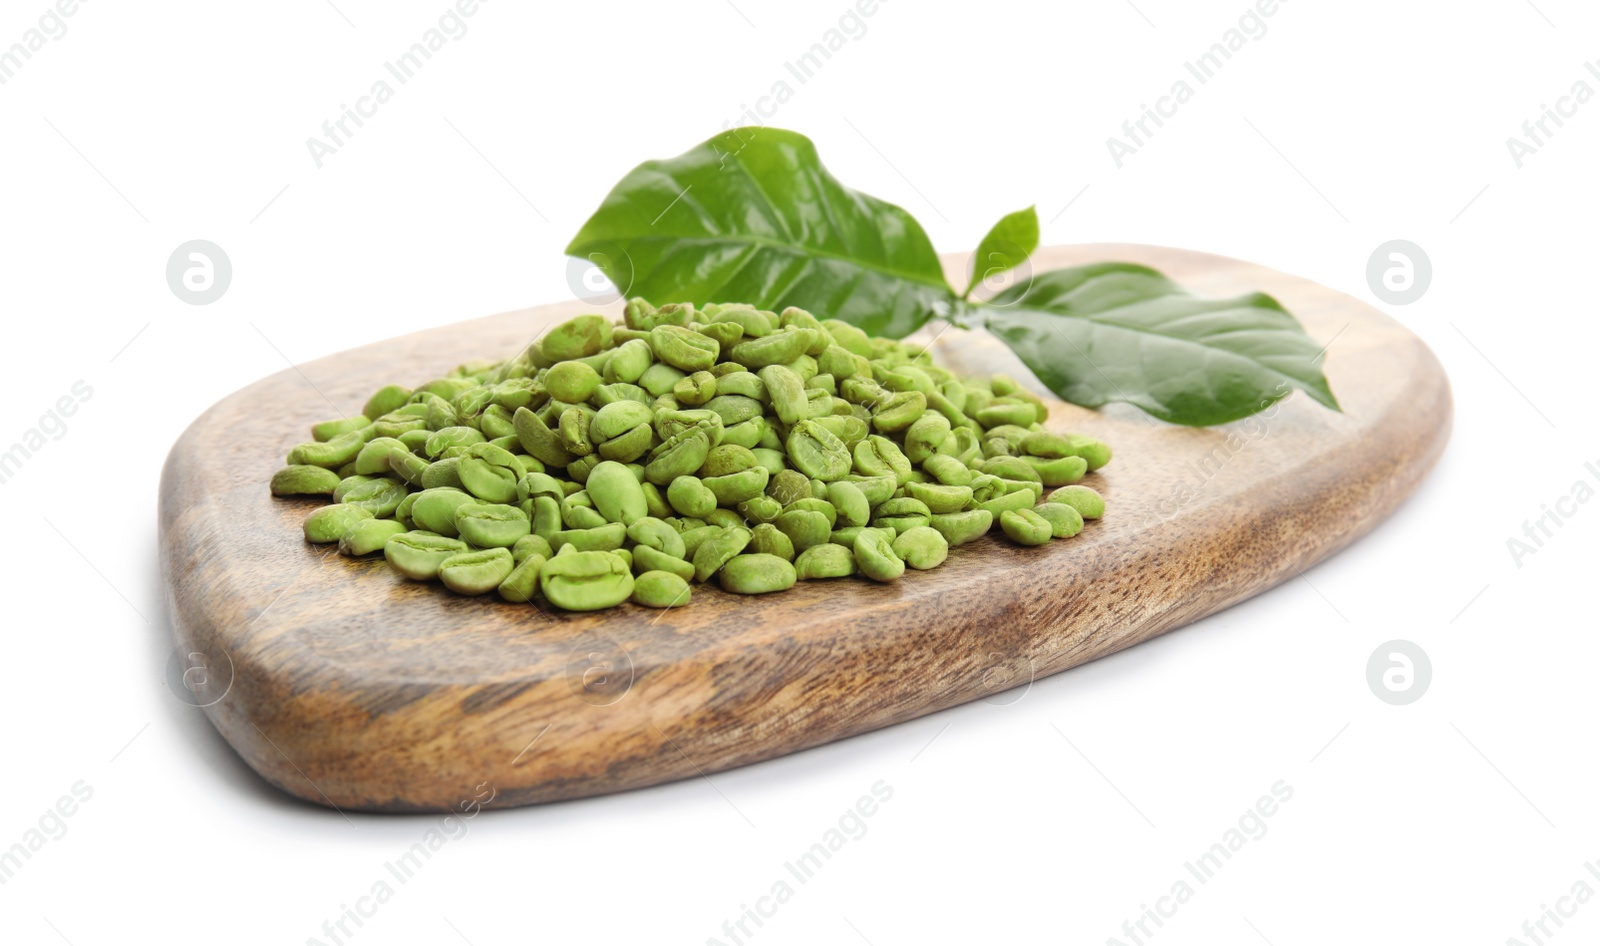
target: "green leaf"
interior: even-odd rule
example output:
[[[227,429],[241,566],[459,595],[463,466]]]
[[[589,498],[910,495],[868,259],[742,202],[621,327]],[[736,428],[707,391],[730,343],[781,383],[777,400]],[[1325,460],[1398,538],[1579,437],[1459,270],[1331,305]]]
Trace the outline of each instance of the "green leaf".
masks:
[[[967,299],[976,287],[1011,270],[1021,264],[1037,249],[1040,239],[1040,228],[1035,207],[1031,207],[1005,215],[993,226],[980,243],[973,257],[973,268],[967,289],[962,298]]]
[[[792,305],[852,323],[875,335],[902,337],[951,305],[955,298],[926,232],[906,210],[842,186],[821,164],[812,141],[795,132],[763,127],[736,129],[714,137],[677,157],[643,163],[621,180],[567,248],[568,254],[594,260],[625,295],[645,297],[657,305],[672,302],[745,302],[773,310]]]
[[[1271,297],[1258,293],[1230,299],[1210,299],[1191,294],[1153,269],[1133,264],[1107,263],[1047,272],[1004,291],[982,306],[987,328],[1010,346],[1042,381],[1066,401],[1094,408],[1113,401],[1128,402],[1165,421],[1194,427],[1227,423],[1261,411],[1298,388],[1329,409],[1340,410],[1321,369],[1323,352],[1288,312]]]

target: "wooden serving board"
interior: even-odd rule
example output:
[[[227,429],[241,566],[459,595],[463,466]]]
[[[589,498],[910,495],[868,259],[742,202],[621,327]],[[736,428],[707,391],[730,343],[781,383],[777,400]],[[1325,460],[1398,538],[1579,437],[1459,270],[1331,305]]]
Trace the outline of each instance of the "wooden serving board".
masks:
[[[1325,368],[1345,413],[1329,412],[1297,393],[1267,416],[1207,430],[1166,426],[1122,405],[1098,413],[1054,402],[1049,427],[1100,436],[1116,450],[1113,463],[1085,480],[1106,494],[1109,512],[1075,538],[1024,549],[992,535],[953,550],[945,566],[882,586],[860,578],[802,582],[786,593],[744,598],[702,584],[689,605],[661,613],[632,605],[590,615],[461,596],[400,578],[381,560],[351,560],[303,542],[300,522],[315,502],[272,498],[266,483],[290,447],[333,411],[357,414],[368,393],[387,382],[420,383],[468,359],[509,357],[551,322],[594,309],[578,302],[513,312],[384,341],[278,373],[229,396],[198,418],[172,449],[162,477],[159,515],[163,564],[177,643],[233,677],[225,695],[205,712],[251,767],[284,792],[343,810],[443,811],[494,788],[494,806],[518,805],[614,792],[736,767],[902,722],[1121,650],[1258,594],[1341,549],[1385,519],[1418,485],[1446,445],[1453,411],[1448,381],[1430,349],[1398,324],[1355,299],[1304,280],[1238,261],[1180,250],[1122,244],[1042,249],[1033,260],[1039,269],[1109,260],[1141,261],[1208,296],[1262,290],[1279,298],[1329,350]],[[1044,391],[1006,348],[987,335],[949,330],[932,347],[938,361],[965,374],[1008,372]],[[946,259],[955,283],[964,280],[967,256]]]

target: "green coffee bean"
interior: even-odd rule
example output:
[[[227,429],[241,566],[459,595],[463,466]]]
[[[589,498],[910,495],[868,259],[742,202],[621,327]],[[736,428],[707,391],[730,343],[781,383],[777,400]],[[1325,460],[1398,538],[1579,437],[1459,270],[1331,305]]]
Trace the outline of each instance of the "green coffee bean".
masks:
[[[383,550],[388,539],[407,530],[405,525],[393,519],[374,519],[359,520],[350,526],[339,540],[339,552],[347,556],[359,557]]]
[[[640,482],[628,467],[616,461],[607,460],[598,464],[591,472],[585,488],[594,502],[596,510],[608,521],[627,525],[648,515],[648,509]]]
[[[881,530],[869,529],[861,531],[854,543],[853,552],[859,571],[875,581],[886,582],[898,579],[904,573],[905,564],[895,553],[889,540]]]
[[[678,476],[672,480],[667,489],[667,500],[676,512],[683,516],[702,517],[717,507],[718,500],[717,495],[704,485],[701,480],[693,476]]]
[[[1033,507],[1033,511],[1051,524],[1054,537],[1061,538],[1071,537],[1079,533],[1084,525],[1084,520],[1076,508],[1065,503],[1046,502]]]
[[[541,385],[533,379],[525,377],[511,377],[493,386],[492,391],[494,406],[504,409],[508,420],[512,412],[521,407],[535,407],[543,402],[548,396]]]
[[[666,571],[656,570],[648,570],[635,577],[632,592],[632,602],[646,607],[659,608],[668,608],[681,606],[688,603],[692,595],[690,586],[683,576]]]
[[[706,408],[721,420],[724,427],[729,428],[763,417],[764,406],[760,400],[754,397],[735,394],[720,394],[706,404]],[[725,388],[732,385],[731,378],[725,378],[719,383]],[[724,442],[729,442],[725,433]]]
[[[337,435],[325,442],[312,442],[300,444],[291,450],[286,460],[287,466],[311,465],[335,469],[353,461],[368,439],[364,432],[370,427]]]
[[[744,335],[751,337],[761,337],[776,331],[777,321],[772,312],[759,310],[752,306],[741,304],[722,305],[713,315],[709,307],[702,312],[716,322],[735,322],[741,326]]]
[[[913,464],[920,464],[933,456],[937,448],[951,435],[952,425],[947,418],[936,412],[929,411],[917,418],[905,431],[906,443],[904,453]]]
[[[480,431],[468,426],[452,426],[435,431],[426,441],[424,452],[431,458],[437,459],[446,455],[446,451],[452,447],[464,447],[485,442],[486,439]]]
[[[660,551],[672,557],[682,558],[687,554],[681,535],[668,523],[658,518],[640,517],[629,524],[626,531],[629,538],[639,546],[646,546]]]
[[[498,441],[516,443],[515,431],[511,410],[497,404],[490,404],[479,417],[479,428],[491,443]]]
[[[1110,461],[1112,454],[1111,448],[1104,443],[1094,438],[1081,435],[1071,435],[1068,439],[1074,454],[1081,457],[1086,461],[1088,471],[1093,472],[1105,466]]]
[[[869,526],[864,527],[849,526],[832,531],[829,542],[853,549],[856,538],[864,531],[878,531],[884,534],[886,538],[892,542],[896,535],[894,529],[879,529]]]
[[[623,548],[627,535],[626,527],[620,523],[608,523],[591,528],[579,528],[556,531],[548,540],[558,554],[564,546],[571,545],[579,551],[611,551]]]
[[[758,441],[758,446],[751,448],[759,465],[769,472],[769,490],[770,488],[770,476],[790,469],[786,455],[782,450],[775,448],[760,446],[763,441]]]
[[[526,407],[516,409],[513,415],[513,423],[518,441],[527,452],[548,466],[564,467],[573,462],[577,457],[565,448],[558,433],[550,428],[544,419]]]
[[[333,498],[335,502],[359,505],[369,509],[376,517],[390,517],[409,493],[407,487],[397,479],[386,477],[370,477],[354,475],[344,479],[334,491]]]
[[[411,509],[411,517],[421,529],[453,538],[459,534],[455,523],[458,510],[463,506],[476,504],[477,500],[462,490],[446,487],[425,490],[419,494]]]
[[[650,331],[648,341],[657,359],[683,372],[707,371],[716,363],[720,345],[712,338],[679,326],[671,325],[659,325]]]
[[[729,560],[744,550],[751,538],[751,532],[741,527],[733,527],[719,530],[716,534],[708,536],[699,542],[692,555],[696,581],[705,582]]]
[[[399,385],[389,385],[380,389],[369,398],[363,409],[363,415],[375,421],[387,414],[402,407],[410,399],[412,391]]]
[[[923,415],[927,408],[927,397],[920,391],[902,391],[894,394],[873,410],[873,427],[883,433],[904,431]]]
[[[891,499],[879,505],[875,510],[871,524],[876,527],[893,529],[897,534],[914,528],[928,525],[931,514],[929,507],[919,500],[909,496],[897,499]]]
[[[646,479],[651,483],[664,486],[670,485],[677,478],[693,474],[704,465],[712,448],[712,424],[708,421],[704,421],[674,434],[652,451],[644,471]]]
[[[567,465],[564,472],[574,482],[578,484],[585,484],[590,471],[601,461],[601,457],[594,454],[582,457]]]
[[[802,334],[796,331],[779,331],[765,336],[742,341],[732,346],[728,353],[729,359],[751,370],[755,370],[772,365],[787,365],[799,358],[815,341],[814,336]]]
[[[685,554],[686,558],[692,559],[701,543],[722,531],[722,527],[709,525],[700,520],[690,520],[680,533],[685,545]]]
[[[762,417],[754,417],[748,420],[726,427],[723,433],[723,443],[750,448],[758,447],[768,435],[769,429]]]
[[[765,384],[758,375],[739,365],[731,363],[721,363],[710,374],[717,378],[717,395],[732,395],[765,403],[771,400]],[[723,404],[730,406],[741,402],[733,398]]]
[[[934,453],[934,455],[922,462],[922,469],[947,487],[971,487],[973,483],[973,470],[961,461],[943,453]]]
[[[875,354],[870,337],[858,327],[837,319],[823,319],[821,324],[839,346],[859,356],[870,357]]]
[[[594,528],[607,524],[610,520],[593,507],[593,501],[585,488],[566,496],[561,502],[561,516],[563,525],[570,529],[585,529]]]
[[[382,437],[401,438],[403,435],[421,430],[426,434],[426,422],[424,418],[404,415],[394,411],[375,420],[371,428],[375,438]]]
[[[809,478],[804,474],[794,470],[785,470],[772,474],[766,493],[784,506],[797,499],[811,496],[811,484]]]
[[[1095,490],[1089,487],[1078,485],[1068,485],[1052,491],[1048,502],[1069,505],[1076,509],[1083,519],[1097,519],[1104,515],[1105,505],[1103,497]]]
[[[710,371],[698,371],[677,381],[672,388],[673,395],[679,404],[693,407],[697,407],[706,403],[718,394],[717,378]]]
[[[394,519],[405,525],[408,530],[415,528],[410,512],[419,493],[410,493],[395,510]]]
[[[788,561],[794,561],[796,553],[795,545],[789,536],[770,523],[761,523],[754,527],[748,549],[753,552],[773,555]]]
[[[335,471],[311,464],[297,464],[284,467],[277,471],[271,479],[270,490],[274,496],[331,496],[342,480]]]
[[[758,465],[752,452],[746,447],[724,443],[710,452],[699,473],[703,477],[710,477],[728,475],[748,470]]]
[[[819,513],[826,519],[829,529],[831,529],[836,525],[838,517],[838,510],[824,498],[808,498],[798,499],[785,508],[785,512],[800,510],[808,510]],[[825,487],[821,492],[825,495],[827,491]]]
[[[624,309],[624,324],[628,330],[647,330],[657,324],[657,309],[640,296],[628,300]]]
[[[906,485],[907,494],[923,503],[932,514],[939,514],[957,512],[963,510],[973,501],[973,490],[968,486],[954,486],[911,482]]]
[[[560,608],[573,611],[598,610],[615,606],[627,600],[634,590],[634,579],[621,558],[606,551],[577,551],[557,555],[546,562],[540,570],[539,583],[544,598]]]
[[[502,448],[489,443],[471,445],[458,461],[457,472],[463,489],[485,502],[504,503],[515,501],[518,495],[518,482],[524,474],[522,466],[514,455]]]
[[[852,414],[830,413],[822,415],[813,415],[811,419],[815,424],[826,429],[840,439],[852,453],[852,461],[854,447],[868,436],[870,430],[866,419]]]
[[[1077,482],[1087,473],[1087,461],[1077,456],[1052,459],[1047,459],[1031,456],[1019,458],[1033,468],[1043,486],[1057,487]]]
[[[1036,419],[1036,410],[1034,405],[1020,399],[1000,397],[996,397],[990,404],[977,411],[975,416],[979,423],[988,428],[1009,424],[1023,426],[1033,423]]]
[[[384,550],[385,557],[391,567],[404,576],[416,580],[430,580],[437,577],[440,565],[452,555],[470,550],[465,542],[426,531],[410,531],[393,536],[385,543]]]
[[[443,560],[439,567],[439,577],[443,584],[452,591],[464,595],[480,595],[496,589],[507,579],[516,567],[511,552],[503,547],[458,553]]]
[[[564,361],[553,366],[546,372],[543,380],[545,388],[553,398],[566,402],[575,403],[587,400],[601,383],[601,376],[594,368],[582,361]]]
[[[454,456],[437,460],[427,466],[421,473],[418,483],[423,490],[442,488],[451,488],[464,492],[464,485],[459,476],[460,456]]]
[[[542,472],[529,473],[519,480],[518,487],[518,494],[520,498],[525,499],[543,496],[552,498],[559,502],[565,498],[566,493],[563,487],[563,481]]]
[[[814,420],[802,420],[793,426],[786,444],[787,456],[796,469],[810,478],[830,481],[842,479],[851,470],[852,456],[846,445],[825,426]]]
[[[1021,442],[1021,451],[1027,455],[1044,458],[1059,458],[1077,455],[1068,437],[1052,431],[1040,430],[1029,433]]]
[[[988,429],[984,433],[982,439],[984,457],[1015,455],[1021,451],[1021,446],[1031,431],[1027,427],[1010,424],[1001,424]]]
[[[893,474],[879,476],[867,476],[848,479],[860,490],[871,506],[876,506],[892,498],[899,485]]]
[[[563,448],[575,458],[587,457],[594,453],[595,444],[590,435],[591,424],[590,420],[595,413],[584,404],[562,412],[557,420],[555,431]]]
[[[406,454],[410,451],[400,439],[389,437],[377,437],[363,444],[354,461],[356,473],[360,475],[381,475],[391,472],[390,458],[396,451]]]
[[[539,353],[550,362],[558,362],[592,356],[610,345],[612,329],[611,323],[602,315],[581,315],[552,328],[544,335],[539,344]]]
[[[648,406],[632,400],[623,400],[605,404],[589,422],[588,435],[603,459],[628,463],[643,457],[653,444],[654,434],[651,425],[654,415]]]
[[[678,381],[687,376],[685,372],[663,362],[658,362],[649,366],[637,380],[637,384],[652,395],[658,397],[670,393]]]
[[[780,363],[761,367],[757,373],[770,399],[774,412],[783,424],[794,425],[808,416],[808,402],[803,382],[792,370]]]
[[[349,528],[360,520],[374,518],[374,513],[365,507],[352,504],[334,504],[321,507],[309,514],[304,522],[303,531],[307,541],[320,544],[338,542]]]
[[[919,570],[931,569],[943,563],[947,559],[949,544],[942,533],[928,526],[912,527],[899,534],[891,545],[892,550],[906,565]]]
[[[1045,544],[1054,536],[1054,528],[1051,523],[1030,508],[1005,510],[1001,515],[1000,520],[1001,527],[1007,536],[1019,544],[1033,546]]]
[[[996,456],[983,461],[979,469],[983,473],[1010,480],[1039,482],[1041,478],[1039,472],[1023,458],[1012,456]]]
[[[372,420],[363,414],[351,417],[328,421],[316,424],[312,428],[313,439],[318,442],[326,442],[339,435],[371,426]]]
[[[651,517],[663,519],[673,516],[675,512],[669,504],[662,489],[653,483],[647,481],[640,484],[641,491],[645,497],[647,514]]]
[[[454,522],[459,536],[470,544],[482,548],[498,547],[511,548],[520,540],[530,536],[531,524],[529,519],[518,507],[502,504],[467,504],[458,508]]]
[[[512,558],[516,563],[512,571],[498,586],[497,591],[502,599],[514,603],[529,603],[537,597],[539,574],[548,557],[540,554],[530,554],[519,560],[514,549]]]
[[[761,495],[770,476],[764,467],[757,466],[739,472],[720,476],[703,476],[701,482],[705,488],[710,490],[720,506],[732,506],[749,499]]]
[[[1028,508],[1034,505],[1037,497],[1028,489],[1020,489],[1012,492],[1002,493],[991,499],[978,503],[978,508],[988,511],[994,516],[1001,516],[1004,512]]]
[[[525,559],[531,556],[536,555],[547,559],[553,556],[553,551],[548,541],[545,537],[537,535],[526,535],[516,541],[512,547],[513,559],[519,564]]]
[[[1003,481],[998,477],[986,474],[978,474],[973,477],[971,485],[974,503],[981,504],[1010,492]]]
[[[695,575],[694,565],[686,559],[675,557],[646,545],[637,545],[632,548],[633,560],[633,568],[636,573],[652,570],[665,571],[675,574],[686,580],[692,580]]]
[[[830,542],[809,548],[799,554],[793,562],[797,578],[803,580],[852,576],[857,571],[854,554],[852,548]]]
[[[898,446],[892,441],[879,435],[871,435],[854,447],[853,456],[854,468],[857,473],[869,477],[892,475],[896,480],[897,485],[903,485],[910,480],[912,465]]]
[[[433,465],[426,460],[409,452],[397,449],[391,452],[387,459],[390,470],[411,486],[425,489],[424,480],[429,478],[428,474]]]
[[[961,426],[954,429],[951,436],[940,445],[939,453],[953,458],[965,465],[980,454],[980,444],[976,433],[969,427]],[[956,482],[949,485],[969,485]]]
[[[892,391],[898,392],[919,391],[925,394],[934,389],[934,385],[927,373],[913,366],[901,366],[885,370],[883,380],[885,387]]]
[[[719,573],[719,583],[725,591],[742,594],[760,594],[786,590],[794,585],[797,578],[796,569],[788,560],[771,553],[737,554],[723,565]]]
[[[438,431],[454,427],[461,426],[460,414],[449,401],[437,393],[424,391],[419,393],[426,408],[425,420],[427,429],[431,431]],[[441,390],[453,390],[450,388],[441,388]]]
[[[989,510],[981,508],[952,513],[930,515],[929,526],[939,532],[951,546],[969,542],[987,533],[993,524],[993,513]]]
[[[534,533],[548,540],[564,525],[561,514],[561,505],[559,501],[549,496],[538,496],[528,500],[532,505],[532,527]]]
[[[793,509],[780,515],[774,523],[778,531],[788,537],[797,553],[817,545],[828,543],[832,529],[828,517],[819,511],[811,509]]]
[[[867,498],[857,483],[841,480],[828,484],[827,499],[837,512],[835,525],[842,523],[847,526],[866,526],[871,518],[871,506]]]
[[[651,366],[653,355],[648,343],[642,339],[633,339],[625,342],[617,348],[608,360],[605,367],[605,379],[609,381],[629,383],[637,383],[646,370]]]

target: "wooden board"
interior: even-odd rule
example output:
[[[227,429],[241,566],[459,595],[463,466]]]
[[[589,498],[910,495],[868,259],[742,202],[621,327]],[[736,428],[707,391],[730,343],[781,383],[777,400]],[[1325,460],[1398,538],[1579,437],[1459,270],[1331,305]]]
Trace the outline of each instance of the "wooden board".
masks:
[[[860,579],[803,582],[787,593],[750,598],[698,585],[691,605],[662,612],[631,606],[583,616],[491,599],[467,599],[398,577],[381,561],[353,561],[302,541],[299,523],[313,502],[273,499],[265,483],[289,448],[332,412],[357,413],[368,393],[386,382],[419,383],[463,361],[512,355],[549,322],[594,309],[576,302],[513,312],[384,341],[278,373],[231,395],[196,420],[171,451],[160,486],[161,549],[177,643],[232,673],[231,687],[205,712],[249,765],[284,792],[345,810],[441,811],[494,787],[494,805],[517,805],[621,791],[743,765],[901,722],[1118,651],[1231,605],[1297,574],[1371,530],[1414,490],[1446,445],[1453,410],[1447,378],[1429,348],[1399,325],[1354,298],[1250,264],[1187,251],[1138,246],[1092,245],[1041,250],[1037,268],[1119,259],[1148,263],[1201,293],[1223,296],[1261,289],[1278,297],[1329,350],[1326,371],[1346,413],[1330,413],[1297,393],[1267,416],[1204,431],[1161,425],[1124,406],[1097,413],[1054,402],[1050,428],[1088,432],[1114,445],[1115,461],[1086,480],[1108,496],[1108,514],[1076,538],[1029,550],[991,536],[958,548],[944,566],[884,586]],[[1034,381],[1009,351],[988,336],[950,330],[932,346],[940,362],[966,374],[1005,372]],[[946,260],[959,286],[967,263],[962,254]]]

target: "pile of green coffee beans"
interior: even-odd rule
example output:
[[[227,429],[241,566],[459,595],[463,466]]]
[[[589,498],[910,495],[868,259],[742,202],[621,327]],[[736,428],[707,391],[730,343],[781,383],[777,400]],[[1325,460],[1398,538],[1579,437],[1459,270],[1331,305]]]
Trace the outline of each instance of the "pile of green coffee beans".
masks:
[[[863,575],[881,583],[944,563],[950,547],[975,540],[996,525],[1014,542],[1031,546],[1074,535],[1105,510],[1101,495],[1076,481],[1109,461],[1110,449],[1097,439],[1046,431],[1044,401],[1003,376],[981,383],[957,378],[913,344],[870,336],[854,326],[791,307],[778,314],[739,304],[653,306],[635,298],[619,326],[600,315],[582,315],[552,328],[520,355],[502,363],[471,363],[414,390],[392,385],[375,392],[360,416],[317,424],[270,481],[278,496],[332,496],[304,520],[304,537],[355,557],[381,553],[399,574],[468,595],[496,592],[510,602],[544,601],[572,612],[604,609],[630,601],[657,609],[687,603],[692,583],[717,578],[724,591],[753,594],[785,590],[799,580]]]

